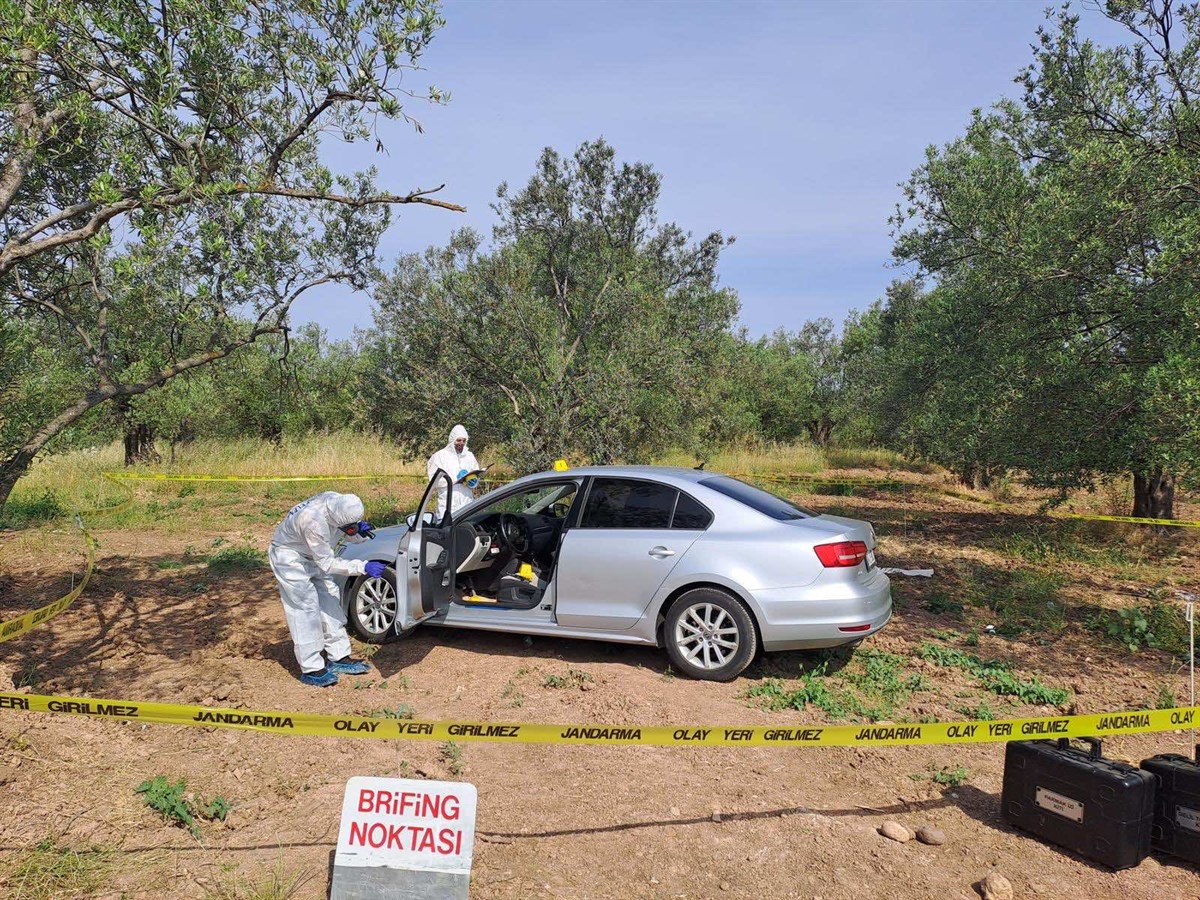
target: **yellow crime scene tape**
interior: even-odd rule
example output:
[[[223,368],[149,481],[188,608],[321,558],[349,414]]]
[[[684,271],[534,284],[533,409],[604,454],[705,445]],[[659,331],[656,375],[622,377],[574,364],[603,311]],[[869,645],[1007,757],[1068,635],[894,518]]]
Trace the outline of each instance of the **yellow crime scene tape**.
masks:
[[[427,479],[421,474],[404,474],[314,475],[280,476],[197,474],[135,473],[103,472],[103,477],[116,482],[142,480],[165,481],[228,482],[301,482],[324,481],[374,480],[413,478]]]
[[[1200,521],[1193,521],[1105,515],[1055,512],[1051,514],[1053,517],[1086,520],[1179,527],[1200,528]]]
[[[50,603],[0,623],[0,644],[23,634],[60,614],[72,605],[82,594],[94,573],[96,541],[79,520],[85,542],[86,562],[84,573],[79,583],[68,593]]]
[[[136,722],[229,729],[293,735],[437,741],[620,746],[792,747],[809,746],[890,746],[987,743],[1044,738],[1095,737],[1183,730],[1194,727],[1200,707],[1049,717],[910,724],[900,723],[857,725],[796,724],[773,726],[559,724],[405,720],[283,711],[261,711],[167,703],[0,692],[0,710],[52,713]]]

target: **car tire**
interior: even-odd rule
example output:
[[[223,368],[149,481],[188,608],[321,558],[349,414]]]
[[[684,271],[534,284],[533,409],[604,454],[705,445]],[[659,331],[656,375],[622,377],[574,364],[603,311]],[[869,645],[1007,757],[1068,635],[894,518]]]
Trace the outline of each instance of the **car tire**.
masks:
[[[362,641],[375,644],[381,644],[395,638],[394,623],[399,611],[397,586],[395,569],[389,565],[380,578],[359,577],[349,591],[346,613],[348,625],[353,634]]]
[[[744,605],[726,592],[712,588],[695,588],[684,593],[673,603],[666,615],[663,628],[663,640],[672,663],[681,673],[696,679],[723,682],[734,680],[751,662],[758,651],[758,637],[753,619]]]

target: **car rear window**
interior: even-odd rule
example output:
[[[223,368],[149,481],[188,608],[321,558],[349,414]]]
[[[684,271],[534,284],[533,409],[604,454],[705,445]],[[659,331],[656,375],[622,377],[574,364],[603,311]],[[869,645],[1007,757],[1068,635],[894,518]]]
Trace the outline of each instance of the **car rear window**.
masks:
[[[680,492],[675,508],[672,524],[672,529],[691,530],[706,530],[713,520],[712,512],[686,493]]]
[[[814,517],[818,514],[798,506],[791,502],[759,488],[728,476],[716,476],[701,481],[700,484],[738,501],[774,519],[782,521]]]

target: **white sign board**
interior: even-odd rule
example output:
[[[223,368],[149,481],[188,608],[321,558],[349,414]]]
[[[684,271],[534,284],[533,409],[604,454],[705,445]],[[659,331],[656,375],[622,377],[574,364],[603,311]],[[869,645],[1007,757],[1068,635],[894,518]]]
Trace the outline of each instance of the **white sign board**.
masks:
[[[449,880],[461,885],[465,898],[472,862],[477,799],[476,786],[465,783],[354,776],[346,784],[335,862],[334,898],[340,895],[337,886],[340,874],[355,882],[371,868],[370,882],[377,883],[381,878],[410,885],[410,891],[395,896],[425,896],[421,890],[411,890],[420,884],[441,885],[444,890]],[[351,891],[341,896],[360,896]],[[444,893],[428,896],[450,896]]]

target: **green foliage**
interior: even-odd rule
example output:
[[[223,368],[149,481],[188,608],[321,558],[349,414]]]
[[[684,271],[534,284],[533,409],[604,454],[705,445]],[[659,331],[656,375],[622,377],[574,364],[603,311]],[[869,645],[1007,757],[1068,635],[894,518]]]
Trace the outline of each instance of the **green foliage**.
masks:
[[[20,495],[13,498],[0,509],[0,526],[17,527],[43,524],[66,516],[69,512],[54,490],[47,488],[34,496]]]
[[[993,660],[984,661],[978,657],[953,648],[927,642],[917,651],[921,657],[943,667],[951,667],[963,670],[979,681],[985,689],[1002,696],[1013,696],[1025,703],[1035,705],[1062,705],[1070,694],[1066,689],[1048,687],[1042,684],[1036,676],[1027,680],[1013,674],[1008,664]]]
[[[798,687],[789,691],[778,679],[768,678],[748,688],[747,696],[755,700],[762,708],[774,711],[789,709],[802,710],[809,705],[817,707],[833,720],[844,719],[847,715],[847,711],[841,700],[826,686],[825,669],[822,665],[815,670],[804,674]]]
[[[566,675],[549,674],[545,676],[543,683],[544,687],[559,689],[566,688],[580,689],[584,683],[591,683],[595,680],[593,676],[585,671],[569,668]]]
[[[870,332],[868,360],[880,366],[879,423],[884,438],[943,463],[978,488],[1008,469],[1023,470],[1035,484],[1064,488],[1093,485],[1101,474],[1135,474],[1135,515],[1170,515],[1169,491],[1177,475],[1191,480],[1200,470],[1200,295],[1195,289],[1194,248],[1200,240],[1200,209],[1192,200],[1192,183],[1200,167],[1200,107],[1189,100],[1200,90],[1200,16],[1191,8],[1159,17],[1148,3],[1110,3],[1099,11],[1123,30],[1129,44],[1103,48],[1081,37],[1077,16],[1063,8],[1039,34],[1033,62],[1022,74],[1023,97],[974,114],[965,134],[942,148],[931,147],[905,188],[905,200],[895,218],[895,259],[936,277],[936,288],[894,292],[859,323]]]
[[[440,745],[439,752],[440,757],[447,766],[451,774],[455,776],[461,775],[465,768],[465,763],[463,759],[463,749],[461,745],[451,741],[447,741]]]
[[[135,432],[161,424],[170,439],[185,439],[209,408],[203,398],[218,389],[200,380],[158,402],[145,395],[186,372],[194,373],[269,334],[284,343],[291,305],[307,291],[326,282],[363,290],[376,272],[375,250],[396,202],[437,203],[426,196],[393,195],[375,187],[375,170],[338,174],[326,167],[318,150],[329,142],[374,139],[377,117],[410,119],[398,98],[423,95],[412,79],[423,51],[444,23],[435,0],[271,0],[250,4],[234,0],[167,5],[147,0],[96,0],[86,3],[35,0],[0,5],[0,43],[11,50],[0,73],[0,247],[0,410],[0,505],[36,456],[96,427],[109,406],[112,425]],[[263,416],[272,391],[247,373],[238,411],[247,417]],[[425,98],[440,103],[446,95],[430,86]]]
[[[1167,683],[1160,686],[1155,706],[1156,709],[1169,709],[1174,708],[1179,704],[1175,692]]]
[[[944,767],[931,775],[931,780],[940,785],[951,788],[956,788],[962,785],[967,779],[967,770],[960,765],[955,768]]]
[[[930,687],[918,673],[903,674],[904,657],[871,648],[856,653],[851,665],[840,675],[830,675],[828,660],[801,674],[795,686],[787,687],[778,678],[768,678],[747,688],[746,696],[762,708],[774,711],[789,709],[799,710],[811,705],[819,709],[831,720],[854,718],[870,721],[892,718],[897,707],[901,706],[913,693]]]
[[[401,703],[393,708],[385,708],[372,710],[364,714],[372,718],[380,718],[398,720],[406,720],[413,719],[415,715],[415,709],[412,705],[405,703]]]
[[[233,807],[224,797],[219,795],[207,804],[198,804],[187,792],[185,779],[172,783],[163,775],[143,782],[135,789],[135,793],[141,794],[146,805],[161,815],[168,823],[187,828],[196,839],[200,838],[200,827],[197,816],[210,820],[224,821]]]
[[[1101,611],[1088,622],[1089,627],[1104,634],[1112,640],[1126,647],[1132,654],[1144,649],[1164,650],[1181,657],[1188,653],[1188,632],[1180,609],[1158,599],[1146,605]]]
[[[266,554],[257,548],[246,546],[240,547],[228,547],[220,550],[208,557],[207,566],[212,573],[219,575],[252,571],[266,567]]]
[[[195,837],[199,837],[199,826],[195,819],[195,808],[193,803],[185,797],[186,783],[182,779],[172,784],[165,776],[156,776],[151,780],[147,780],[135,788],[135,792],[141,794],[146,805],[158,813],[169,823],[187,828]]]
[[[703,389],[738,307],[734,292],[717,287],[716,266],[727,239],[714,232],[695,245],[678,225],[656,223],[661,178],[647,163],[617,164],[613,148],[601,140],[582,144],[570,158],[545,149],[528,184],[518,191],[499,187],[494,247],[485,248],[479,234],[460,230],[446,247],[403,257],[377,291],[376,332],[367,351],[378,377],[365,385],[375,420],[413,449],[426,453],[445,442],[445,398],[454,397],[457,417],[470,423],[474,446],[503,446],[505,458],[518,472],[545,468],[557,457],[600,462],[649,457],[691,439],[708,414]]]
[[[980,701],[975,707],[962,707],[958,709],[959,713],[972,720],[990,721],[997,718],[996,712],[986,699]]]

